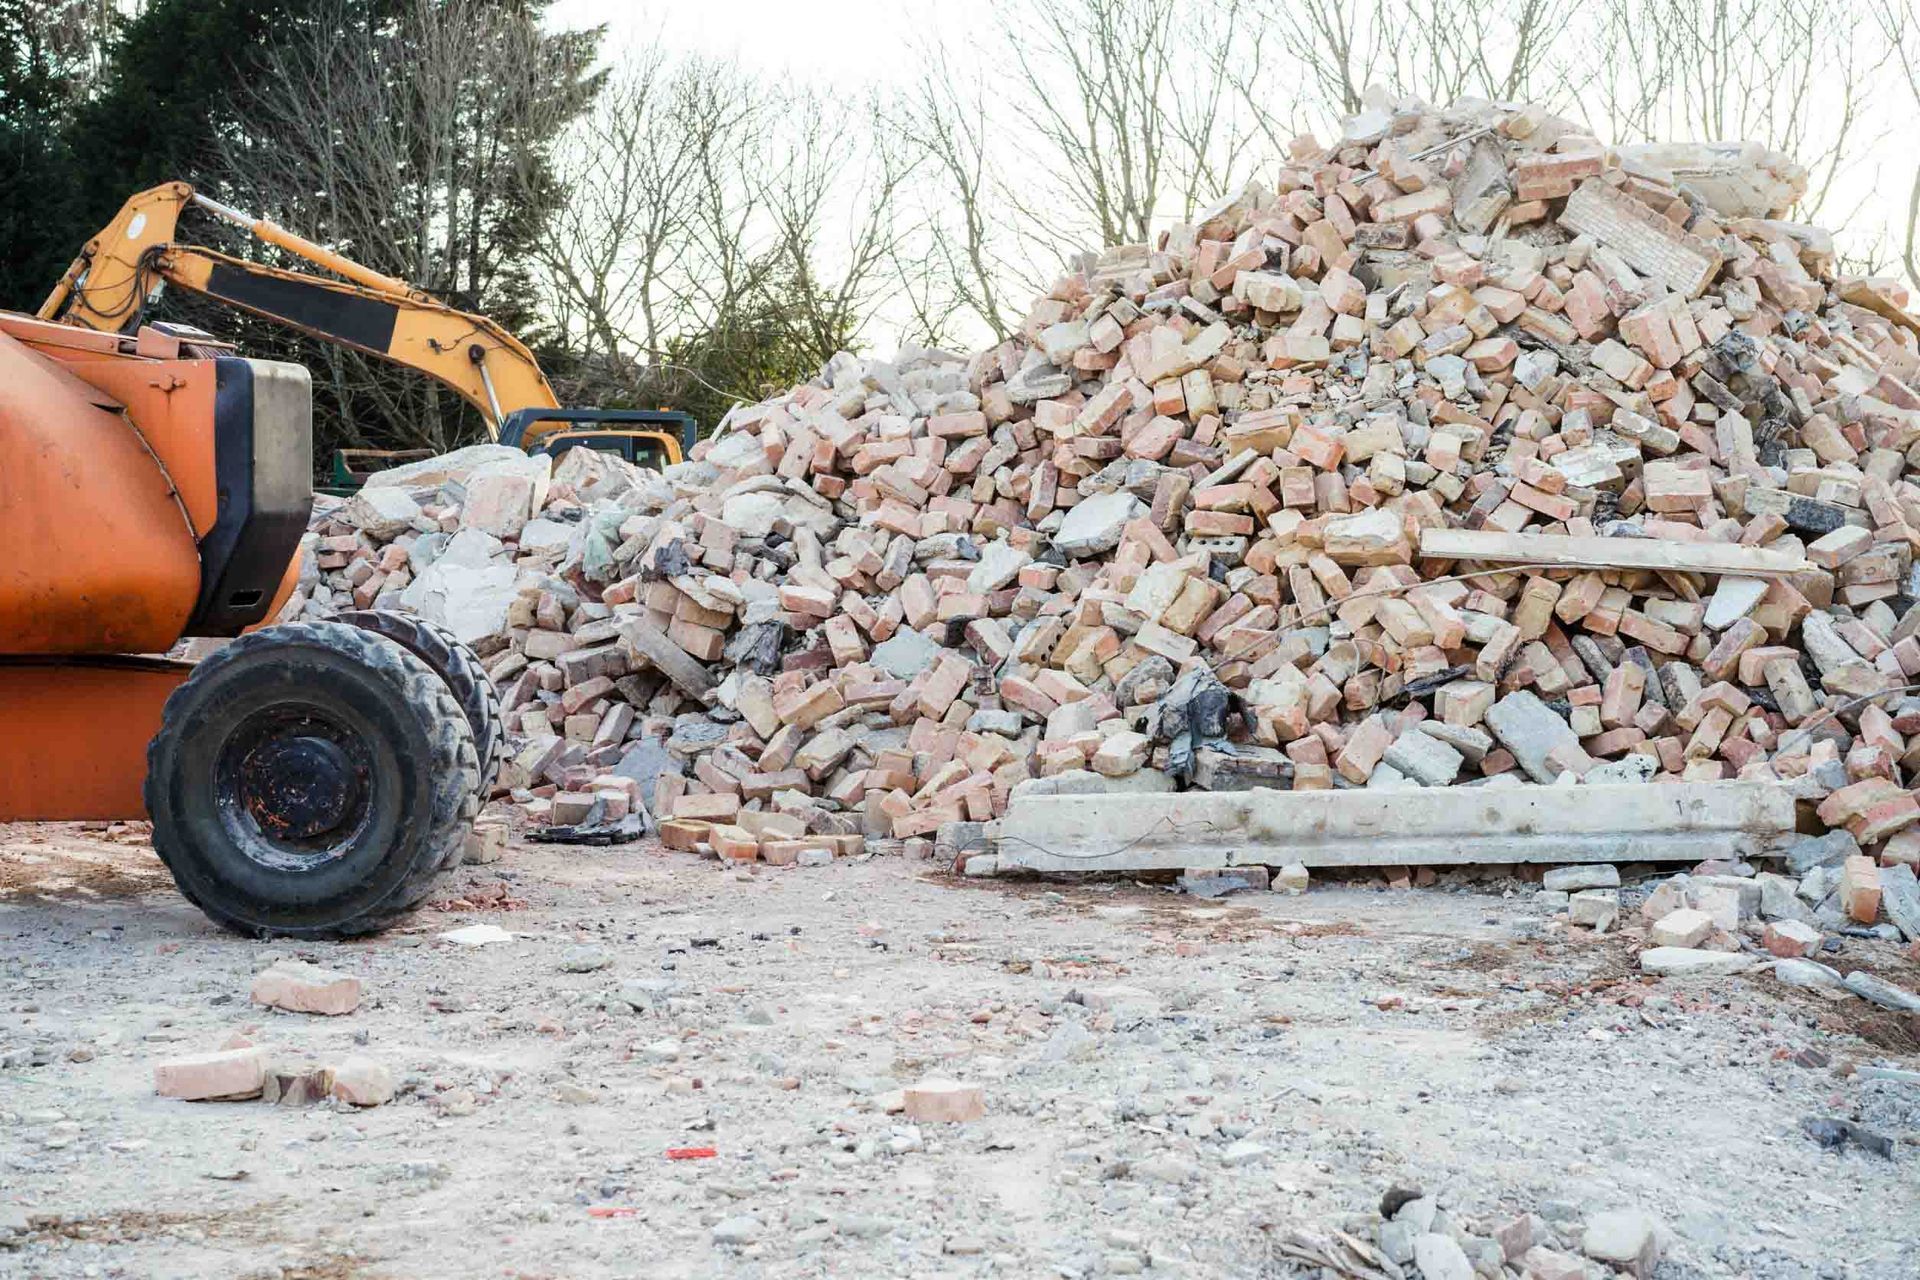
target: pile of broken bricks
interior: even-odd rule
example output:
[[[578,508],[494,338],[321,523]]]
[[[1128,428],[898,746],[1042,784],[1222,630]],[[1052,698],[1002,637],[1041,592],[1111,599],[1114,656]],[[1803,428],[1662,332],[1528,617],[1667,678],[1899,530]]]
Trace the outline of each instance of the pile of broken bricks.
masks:
[[[1909,454],[1920,441],[1920,330],[1898,285],[1843,275],[1826,231],[1782,219],[1800,180],[1784,160],[1755,182],[1687,180],[1541,109],[1465,104],[1357,116],[1333,143],[1296,139],[1288,164],[1155,239],[1077,258],[1007,340],[969,357],[916,348],[891,361],[837,355],[813,381],[732,415],[684,464],[655,475],[581,449],[556,462],[485,446],[383,474],[352,500],[317,508],[296,616],[356,605],[413,609],[474,644],[501,690],[515,740],[502,783],[527,819],[543,825],[646,810],[672,845],[795,862],[995,818],[1024,790],[1327,789],[1746,780],[1780,783],[1883,870],[1919,863],[1920,700],[1898,692],[1920,674],[1920,494]]]

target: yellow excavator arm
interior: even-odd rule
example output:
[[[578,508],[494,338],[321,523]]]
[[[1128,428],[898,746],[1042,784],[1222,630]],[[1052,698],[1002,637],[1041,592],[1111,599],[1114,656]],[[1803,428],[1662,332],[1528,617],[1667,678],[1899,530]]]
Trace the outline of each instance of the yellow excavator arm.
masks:
[[[257,219],[195,192],[189,184],[174,181],[129,198],[113,221],[86,245],[39,310],[38,317],[110,332],[133,333],[146,305],[163,283],[183,288],[417,370],[451,388],[479,411],[495,439],[509,415],[519,410],[559,410],[559,402],[531,352],[517,338],[487,318],[456,310],[398,279],[384,275],[262,219]],[[248,230],[253,236],[342,277],[336,280],[270,267],[173,240],[180,215],[190,203]]]

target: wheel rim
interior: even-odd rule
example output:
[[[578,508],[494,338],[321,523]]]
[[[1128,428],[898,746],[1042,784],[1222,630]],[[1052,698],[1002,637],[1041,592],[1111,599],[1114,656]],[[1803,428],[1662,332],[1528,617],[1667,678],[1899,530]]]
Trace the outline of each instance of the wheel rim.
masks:
[[[320,707],[278,705],[253,712],[237,724],[220,751],[215,770],[215,793],[221,818],[238,848],[253,861],[278,870],[309,870],[347,855],[372,818],[372,748],[357,728]]]

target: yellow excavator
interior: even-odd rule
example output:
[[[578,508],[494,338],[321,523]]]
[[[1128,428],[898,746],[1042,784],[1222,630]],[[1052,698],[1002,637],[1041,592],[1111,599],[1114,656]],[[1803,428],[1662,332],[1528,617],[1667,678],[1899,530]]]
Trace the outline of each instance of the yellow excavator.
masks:
[[[651,469],[681,462],[695,440],[696,424],[690,415],[666,411],[563,408],[533,354],[515,336],[485,317],[460,311],[397,278],[383,274],[284,229],[203,195],[184,182],[171,182],[133,195],[104,230],[89,240],[37,313],[39,318],[117,334],[137,333],[149,303],[169,284],[422,372],[451,389],[480,412],[494,441],[536,452],[560,453],[579,444],[608,451]],[[179,218],[189,204],[243,228],[257,239],[331,272],[339,280],[273,267],[174,240]],[[335,477],[350,481],[365,478],[356,465],[383,456],[371,451],[345,451]]]

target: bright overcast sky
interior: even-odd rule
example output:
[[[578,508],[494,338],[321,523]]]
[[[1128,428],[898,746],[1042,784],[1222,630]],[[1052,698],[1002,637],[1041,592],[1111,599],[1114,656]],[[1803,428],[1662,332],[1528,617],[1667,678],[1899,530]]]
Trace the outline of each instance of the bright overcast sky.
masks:
[[[625,43],[643,43],[659,34],[669,47],[719,55],[738,55],[747,65],[833,83],[870,85],[909,81],[918,71],[907,51],[936,11],[941,24],[988,21],[990,0],[756,0],[674,0],[669,4],[637,4],[627,0],[556,0],[548,19],[558,26],[607,25],[609,54]]]

